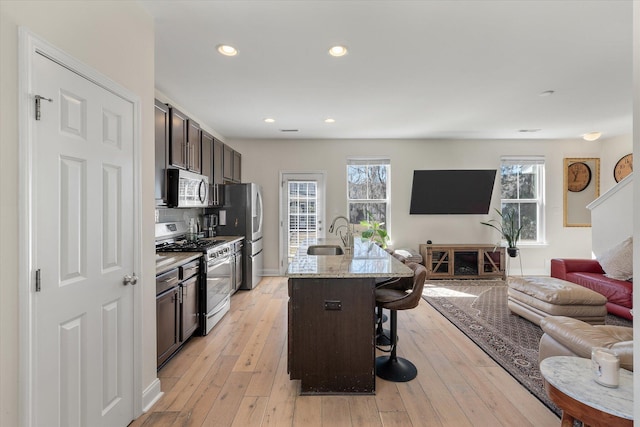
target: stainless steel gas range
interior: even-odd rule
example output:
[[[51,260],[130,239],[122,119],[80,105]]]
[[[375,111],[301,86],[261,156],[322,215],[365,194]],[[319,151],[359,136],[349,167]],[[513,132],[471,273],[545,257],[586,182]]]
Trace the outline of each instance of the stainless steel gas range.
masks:
[[[217,240],[213,238],[206,238],[195,241],[186,241],[187,226],[185,222],[173,222],[169,223],[156,223],[155,228],[156,252],[203,252],[200,300],[200,314],[202,335],[206,335],[223,316],[230,310],[230,297],[233,289],[231,260],[232,250],[231,245],[225,240]]]

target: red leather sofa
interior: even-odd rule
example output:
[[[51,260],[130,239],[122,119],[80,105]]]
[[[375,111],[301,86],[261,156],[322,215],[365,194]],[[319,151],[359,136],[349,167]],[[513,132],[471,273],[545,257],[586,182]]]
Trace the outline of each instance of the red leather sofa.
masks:
[[[606,305],[608,313],[632,320],[633,316],[631,312],[633,299],[633,282],[614,279],[604,276],[605,273],[596,259],[551,259],[551,276],[557,278],[565,280],[583,286],[599,293],[606,297],[608,301]]]

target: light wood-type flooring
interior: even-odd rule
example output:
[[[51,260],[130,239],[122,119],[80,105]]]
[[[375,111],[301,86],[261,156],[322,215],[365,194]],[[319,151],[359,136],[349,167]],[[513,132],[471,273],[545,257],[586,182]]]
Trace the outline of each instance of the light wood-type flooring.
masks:
[[[231,310],[207,337],[193,337],[176,356],[158,373],[164,395],[150,410],[132,423],[133,427],[186,426],[367,426],[519,426],[560,426],[560,419],[541,403],[463,334],[423,300],[416,309],[398,312],[398,354],[414,362],[418,369],[418,378],[406,383],[392,383],[376,378],[376,396],[299,396],[299,381],[290,381],[287,372],[287,279],[282,277],[266,277],[253,291],[240,291],[233,296]]]

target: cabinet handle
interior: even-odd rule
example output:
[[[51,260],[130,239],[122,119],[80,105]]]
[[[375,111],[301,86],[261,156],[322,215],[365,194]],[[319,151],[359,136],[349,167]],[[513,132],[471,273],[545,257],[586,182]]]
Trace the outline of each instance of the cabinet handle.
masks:
[[[162,281],[161,283],[167,284],[171,284],[177,282],[178,280],[178,278],[174,276],[172,277],[171,277]]]

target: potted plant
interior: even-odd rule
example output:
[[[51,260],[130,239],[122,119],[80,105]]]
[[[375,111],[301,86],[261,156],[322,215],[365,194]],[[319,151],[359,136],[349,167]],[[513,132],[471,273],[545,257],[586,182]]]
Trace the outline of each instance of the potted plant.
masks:
[[[481,222],[481,224],[491,227],[500,232],[501,236],[507,243],[507,253],[512,257],[516,257],[519,251],[517,245],[523,226],[523,225],[518,226],[513,212],[504,212],[504,213],[497,209],[494,210],[500,215],[500,220],[496,219],[492,219],[487,222]]]
[[[367,220],[360,221],[360,225],[367,228],[361,233],[362,242],[368,240],[371,242],[376,243],[383,248],[383,249],[387,247],[386,243],[389,238],[386,230],[382,227],[384,224],[371,219]]]

